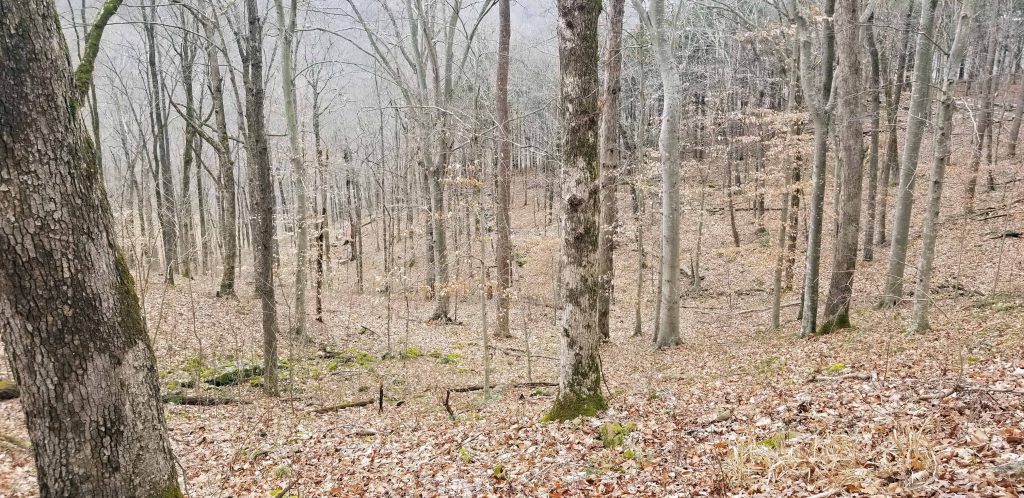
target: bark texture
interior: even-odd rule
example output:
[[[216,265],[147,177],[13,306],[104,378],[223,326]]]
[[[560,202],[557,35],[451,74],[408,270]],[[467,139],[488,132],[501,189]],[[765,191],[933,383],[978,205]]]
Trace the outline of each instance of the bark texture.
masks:
[[[951,156],[951,143],[953,128],[953,117],[956,111],[955,92],[959,69],[965,54],[973,17],[974,0],[966,0],[959,15],[955,36],[944,72],[940,96],[940,105],[938,113],[938,127],[936,135],[936,151],[929,180],[928,203],[925,216],[922,239],[922,254],[919,262],[913,310],[908,332],[920,332],[929,329],[928,312],[930,305],[929,292],[934,260],[945,171]]]
[[[495,257],[497,269],[497,315],[495,337],[512,337],[509,329],[510,291],[512,280],[512,254],[510,210],[511,162],[511,140],[509,126],[508,82],[509,64],[510,24],[510,0],[498,0],[500,22],[496,89],[497,101],[496,106],[497,114],[496,118],[499,136],[498,145],[498,165],[495,177],[495,195],[496,201],[495,224],[496,232]]]
[[[839,121],[838,131],[842,164],[840,187],[839,225],[834,250],[833,264],[823,323],[818,333],[850,327],[849,312],[857,259],[860,218],[864,152],[863,148],[862,97],[862,75],[859,57],[860,39],[858,25],[859,15],[857,2],[839,2],[836,17],[838,37],[837,44],[839,59],[839,69],[837,89]]]
[[[594,318],[597,302],[596,262],[598,239],[597,213],[599,197],[598,94],[598,19],[601,8],[600,0],[559,0],[557,4],[563,137],[561,220],[562,233],[560,275],[561,286],[558,322],[560,345],[560,370],[559,391],[553,407],[545,417],[550,420],[569,420],[581,415],[592,416],[607,406],[602,394],[599,351],[600,338]]]
[[[621,82],[622,55],[621,50],[625,0],[611,0],[608,15],[608,35],[606,43],[606,53],[604,91],[601,103],[601,122],[599,139],[601,168],[600,175],[600,186],[601,190],[598,259],[597,267],[599,283],[598,306],[596,317],[598,330],[604,340],[610,339],[610,329],[609,322],[613,290],[615,235],[618,227],[617,198],[618,173],[621,161],[621,149],[619,143],[620,118],[619,101]]]
[[[256,0],[246,0],[248,27],[246,57],[246,115],[249,158],[252,171],[253,198],[252,203],[252,229],[254,236],[254,274],[256,296],[261,301],[263,341],[264,389],[268,395],[277,396],[277,342],[278,328],[273,268],[275,230],[273,185],[264,114],[264,94],[262,60],[262,23],[259,17]]]
[[[41,497],[75,496],[120,497],[181,496],[164,422],[155,363],[131,275],[114,242],[114,224],[90,139],[72,104],[77,99],[66,47],[50,0],[25,0],[0,7],[0,140],[0,215],[4,220],[0,234],[0,331],[18,383],[35,459]]]

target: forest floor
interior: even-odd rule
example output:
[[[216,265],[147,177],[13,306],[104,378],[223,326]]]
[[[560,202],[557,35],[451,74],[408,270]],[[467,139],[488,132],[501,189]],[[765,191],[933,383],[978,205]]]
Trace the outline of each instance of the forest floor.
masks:
[[[703,220],[702,289],[686,293],[681,347],[653,352],[649,335],[654,296],[652,254],[643,273],[643,337],[633,337],[637,252],[627,196],[621,197],[624,223],[618,257],[611,340],[601,351],[609,409],[595,418],[554,424],[539,422],[557,390],[539,383],[557,382],[558,350],[552,297],[558,244],[554,225],[545,227],[535,205],[517,208],[514,239],[521,260],[512,320],[514,339],[492,341],[494,389],[486,400],[482,391],[448,392],[483,383],[480,300],[474,263],[463,240],[456,241],[457,325],[426,324],[433,306],[420,292],[422,264],[413,266],[416,282],[393,278],[385,294],[376,232],[366,235],[366,292],[355,293],[352,264],[333,264],[327,283],[323,324],[310,320],[307,341],[281,334],[283,396],[271,400],[248,380],[229,386],[183,388],[191,381],[259,362],[260,332],[247,253],[237,300],[216,299],[213,276],[164,286],[155,275],[141,288],[164,390],[237,402],[215,406],[166,405],[167,424],[190,497],[274,496],[287,487],[289,496],[792,496],[901,495],[1018,496],[1024,482],[1024,239],[996,235],[1024,228],[1024,186],[1021,163],[1003,162],[995,167],[996,191],[979,193],[977,215],[961,216],[959,198],[965,167],[952,168],[938,251],[931,332],[909,336],[903,333],[909,309],[874,310],[889,253],[877,247],[875,261],[858,263],[851,329],[808,339],[797,338],[796,291],[784,296],[783,328],[767,332],[778,211],[768,211],[768,235],[757,236],[749,210],[736,212],[743,245],[733,248],[722,191],[710,189]],[[0,497],[35,496],[34,469],[20,405],[15,401],[0,402]],[[692,256],[700,195],[686,190],[685,262]],[[289,330],[292,269],[285,254],[279,289],[282,331]],[[646,247],[657,249],[657,212],[645,221]],[[749,207],[750,191],[737,195],[736,207]],[[826,235],[823,275],[828,275],[830,243]],[[395,245],[399,262],[408,254],[402,241]],[[339,408],[337,404],[368,400],[367,406]],[[916,262],[920,241],[915,237],[910,253]],[[802,253],[798,255],[796,286],[800,286]],[[0,378],[9,378],[9,366],[0,362]]]

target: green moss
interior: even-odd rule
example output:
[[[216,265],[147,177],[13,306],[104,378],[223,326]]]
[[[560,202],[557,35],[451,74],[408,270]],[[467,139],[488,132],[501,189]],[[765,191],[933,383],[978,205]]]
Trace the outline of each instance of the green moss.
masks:
[[[838,362],[829,366],[827,370],[830,373],[837,373],[845,369],[846,368],[846,364],[842,362]]]
[[[636,429],[636,424],[632,421],[625,424],[621,424],[614,422],[603,423],[599,429],[599,436],[605,448],[616,448],[623,445],[627,436]]]
[[[848,314],[841,314],[825,322],[818,328],[816,335],[825,335],[840,330],[850,328],[852,327]]]
[[[492,471],[492,475],[495,479],[499,480],[503,480],[507,479],[507,475],[505,470],[502,464],[498,463],[494,467]]]
[[[785,442],[797,436],[797,433],[789,431],[781,431],[759,442],[758,445],[774,449],[780,449],[785,443]]]
[[[423,352],[418,348],[414,346],[408,346],[404,351],[400,352],[400,356],[404,358],[414,359],[424,355]]]
[[[184,498],[184,494],[181,492],[180,488],[176,482],[167,486],[162,492],[158,494],[155,498]]]
[[[581,416],[586,417],[592,417],[607,408],[607,404],[602,394],[598,391],[597,393],[587,396],[582,397],[578,396],[560,396],[556,399],[553,407],[542,418],[542,422],[571,420]]]

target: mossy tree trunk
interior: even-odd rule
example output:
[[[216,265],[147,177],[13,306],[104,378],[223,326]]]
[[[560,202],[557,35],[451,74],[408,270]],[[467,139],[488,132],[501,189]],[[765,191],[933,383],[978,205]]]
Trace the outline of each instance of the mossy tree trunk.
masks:
[[[140,497],[181,496],[164,422],[154,358],[131,275],[115,244],[113,219],[91,141],[76,111],[84,93],[76,93],[67,51],[52,0],[20,0],[0,7],[0,144],[0,215],[5,221],[0,233],[0,285],[4,290],[0,307],[0,330],[20,391],[35,460],[41,496]],[[89,50],[96,50],[102,26],[90,30]]]
[[[594,318],[597,302],[596,264],[598,240],[597,216],[599,196],[598,181],[599,169],[598,127],[600,115],[598,104],[599,87],[598,70],[598,20],[601,8],[601,0],[559,0],[557,4],[563,137],[561,176],[562,192],[561,226],[562,230],[560,276],[561,286],[558,322],[560,345],[560,370],[559,391],[553,407],[545,417],[550,420],[568,420],[580,415],[591,416],[605,408],[606,404],[602,394],[599,351],[600,338]]]

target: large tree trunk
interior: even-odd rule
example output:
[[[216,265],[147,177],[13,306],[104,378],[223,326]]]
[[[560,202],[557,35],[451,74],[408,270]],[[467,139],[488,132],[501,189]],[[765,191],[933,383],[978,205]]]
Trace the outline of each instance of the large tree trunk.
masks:
[[[600,178],[601,193],[598,256],[597,266],[599,289],[596,317],[598,330],[604,340],[610,339],[610,327],[609,322],[613,289],[614,268],[613,264],[615,236],[618,227],[617,214],[617,194],[618,172],[621,160],[621,150],[619,144],[620,112],[619,108],[620,80],[622,61],[621,46],[625,0],[611,0],[608,21],[608,35],[606,46],[605,77],[599,140],[601,165]]]
[[[929,117],[933,43],[932,39],[935,21],[935,10],[939,0],[922,0],[921,18],[915,58],[915,69],[912,90],[911,105],[908,120],[902,164],[900,170],[900,181],[896,199],[896,206],[887,275],[880,306],[887,307],[895,305],[903,299],[903,280],[906,264],[906,257],[911,215],[914,199],[914,188],[917,166],[924,129]]]
[[[495,336],[505,338],[512,336],[509,330],[510,292],[512,280],[512,248],[510,228],[511,144],[509,125],[508,84],[510,32],[510,9],[509,0],[499,0],[499,15],[500,19],[496,95],[497,123],[499,136],[498,145],[498,165],[495,177],[495,199],[496,204],[495,221],[496,233],[495,256],[497,271],[497,314]]]
[[[115,244],[113,219],[90,138],[76,112],[85,94],[76,94],[54,3],[49,0],[23,0],[0,7],[0,154],[0,215],[5,220],[0,235],[0,251],[5,255],[0,268],[0,332],[20,390],[42,497],[84,496],[97,497],[180,497],[172,453],[166,434],[154,357],[129,269]],[[93,28],[86,49],[96,51],[103,28]],[[101,14],[117,9],[119,0],[106,1]]]
[[[274,189],[264,115],[264,96],[262,60],[262,23],[260,19],[256,0],[246,0],[248,26],[245,69],[247,142],[252,179],[252,230],[254,238],[254,275],[256,296],[261,301],[263,342],[264,390],[269,396],[276,396],[278,392],[277,359],[277,338],[278,328],[273,270],[275,237],[274,208]]]
[[[928,312],[930,305],[929,291],[934,259],[945,170],[951,155],[951,141],[953,129],[953,117],[956,110],[955,91],[960,66],[964,58],[973,16],[974,0],[966,0],[959,16],[955,35],[944,72],[940,96],[940,105],[938,113],[938,127],[936,135],[936,151],[929,181],[928,204],[925,216],[922,239],[922,252],[919,262],[913,309],[909,332],[920,332],[929,329]]]
[[[236,266],[238,259],[238,238],[237,233],[236,191],[234,165],[231,155],[230,140],[227,128],[223,84],[219,58],[220,48],[216,43],[216,31],[213,22],[215,11],[211,3],[210,12],[210,19],[204,20],[203,25],[206,43],[205,47],[208,67],[208,74],[215,121],[217,144],[216,150],[218,161],[220,216],[220,229],[223,248],[222,262],[223,270],[217,296],[226,297],[235,295]]]
[[[295,202],[296,232],[296,250],[294,328],[292,332],[299,336],[304,335],[307,312],[306,304],[308,236],[309,211],[307,185],[307,177],[300,140],[297,111],[297,100],[294,82],[293,41],[296,29],[297,0],[291,0],[290,11],[286,15],[282,0],[275,0],[275,4],[278,21],[281,30],[283,46],[281,52],[282,87],[287,125]]]
[[[841,198],[838,232],[835,244],[829,291],[826,301],[824,322],[818,332],[825,332],[850,326],[849,317],[850,302],[852,298],[859,237],[864,152],[863,147],[862,100],[863,80],[859,58],[860,36],[858,6],[857,2],[839,2],[839,8],[836,15],[838,26],[839,77],[837,86],[840,150],[843,167],[840,184]]]
[[[600,337],[594,318],[597,302],[597,285],[595,268],[598,239],[597,217],[599,194],[598,96],[599,92],[598,63],[598,20],[601,8],[600,0],[559,0],[557,4],[563,137],[561,216],[562,235],[560,274],[561,287],[558,320],[560,347],[559,391],[553,406],[544,418],[555,420],[569,420],[581,415],[592,416],[607,406],[601,390],[601,372],[599,352]]]

